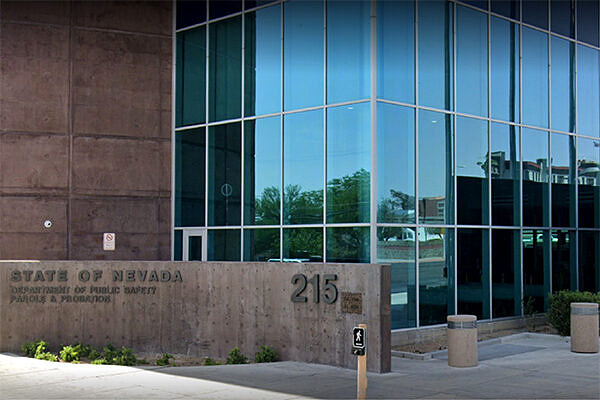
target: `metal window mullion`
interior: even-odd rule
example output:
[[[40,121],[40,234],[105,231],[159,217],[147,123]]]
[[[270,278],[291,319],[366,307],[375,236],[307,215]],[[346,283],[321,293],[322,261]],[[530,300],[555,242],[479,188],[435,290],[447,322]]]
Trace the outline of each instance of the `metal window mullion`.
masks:
[[[453,206],[453,221],[455,238],[454,239],[454,315],[458,314],[458,257],[457,253],[458,231],[458,219],[457,208],[458,198],[456,164],[456,158],[457,148],[456,144],[457,130],[457,117],[455,114],[450,118],[453,118],[452,125],[452,161],[453,183],[454,186],[451,191]],[[452,54],[453,58],[452,62],[453,68],[452,86],[453,94],[453,112],[455,113],[457,108],[456,103],[457,99],[456,80],[456,65],[457,43],[456,20],[457,22],[456,11],[456,4],[452,4]]]
[[[279,207],[280,211],[279,224],[279,257],[280,261],[283,261],[283,246],[284,242],[283,231],[283,222],[284,186],[284,118],[283,114],[284,106],[284,40],[284,5],[282,2],[280,5],[280,112],[279,116],[280,120],[280,186],[279,190],[280,194],[280,202]]]
[[[327,55],[328,44],[327,39],[327,1],[323,0],[323,5],[323,61],[323,106],[322,110],[323,120],[323,187],[323,212],[322,216],[323,230],[323,254],[322,254],[324,262],[327,262],[327,232],[326,227],[327,219],[327,177],[328,173],[327,164],[328,159],[327,148],[328,137],[327,122],[328,113],[326,108],[327,102],[327,64],[328,60]]]
[[[176,99],[177,59],[177,41],[176,26],[177,2],[173,0],[172,7],[172,34],[171,53],[173,55],[171,62],[172,69],[171,74],[171,142],[171,184],[170,207],[171,212],[170,231],[170,238],[171,242],[170,251],[170,260],[174,262],[175,252],[175,197],[176,189],[175,185],[176,173],[176,134],[175,130],[176,124]]]
[[[211,25],[207,23],[206,27],[205,46],[205,59],[206,63],[205,82],[205,123],[208,124],[209,120],[209,103],[210,99],[209,95],[210,77],[210,29]],[[205,128],[205,172],[204,170],[205,178],[205,216],[204,227],[208,226],[209,190],[209,136],[209,128],[207,125]],[[206,7],[207,19],[209,14],[209,2],[207,1]]]
[[[378,77],[377,70],[377,5],[376,0],[371,0],[370,31],[370,45],[371,91],[371,105],[370,109],[371,117],[370,135],[371,143],[371,154],[370,195],[370,263],[376,263],[378,258],[377,239],[377,170],[377,105],[376,101],[377,95],[377,81]]]
[[[418,9],[417,0],[413,2],[414,10],[414,43],[413,41],[414,69],[415,72],[413,86],[415,102],[415,108],[413,109],[414,127],[413,135],[414,139],[414,176],[415,202],[415,300],[416,310],[415,314],[416,322],[415,326],[420,328],[420,281],[419,268],[420,264],[419,259],[419,242],[418,238],[419,226],[419,204],[418,165],[419,155],[418,132],[419,125],[418,121],[419,111],[418,106],[419,102],[418,93]]]
[[[488,253],[489,261],[488,265],[489,271],[489,318],[493,319],[493,271],[492,248],[492,231],[491,227],[492,223],[492,186],[491,163],[491,17],[488,13],[487,24],[487,49],[488,73],[487,78],[488,100],[487,141],[487,156],[488,204]],[[490,0],[489,9],[491,12],[491,0]]]
[[[552,159],[551,161],[552,153],[552,135],[550,131],[547,131],[548,138],[547,139],[548,149],[548,153],[547,155],[548,159],[547,168],[549,168],[548,175],[548,190],[549,196],[548,200],[549,208],[548,206],[549,236],[549,248],[548,252],[549,260],[549,283],[550,293],[552,293],[553,286],[552,283],[553,268],[552,245],[552,234],[553,230],[552,211]]]
[[[523,246],[522,247],[523,239],[523,234],[524,216],[523,212],[524,208],[523,173],[523,143],[522,139],[523,113],[523,62],[522,58],[523,44],[523,24],[519,24],[519,62],[518,66],[519,70],[519,116],[518,120],[519,126],[518,130],[519,134],[519,175],[520,197],[519,201],[520,211],[520,222],[519,220],[521,239],[520,252],[521,264],[520,268],[521,274],[521,302],[524,298],[524,269]],[[521,316],[524,316],[523,304],[521,304]]]
[[[244,234],[245,212],[245,151],[245,125],[244,121],[245,111],[245,50],[245,12],[242,8],[241,19],[241,80],[241,123],[241,155],[240,153],[241,163],[240,185],[241,191],[240,196],[241,200],[240,215],[240,260],[244,262]]]

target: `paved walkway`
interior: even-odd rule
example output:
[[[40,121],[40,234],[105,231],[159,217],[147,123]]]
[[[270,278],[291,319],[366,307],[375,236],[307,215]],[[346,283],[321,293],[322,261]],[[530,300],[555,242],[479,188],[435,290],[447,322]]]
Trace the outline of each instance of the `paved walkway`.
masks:
[[[46,362],[5,353],[0,355],[0,398],[5,399],[246,399],[355,398],[356,372],[340,368],[292,362],[206,367],[130,367]],[[600,354],[571,354],[568,338],[538,334],[518,334],[481,345],[479,349],[480,363],[476,368],[448,368],[444,352],[437,352],[431,360],[422,361],[393,357],[392,373],[386,374],[369,374],[368,397],[390,399],[483,399],[537,399],[541,398],[576,399],[600,399]]]

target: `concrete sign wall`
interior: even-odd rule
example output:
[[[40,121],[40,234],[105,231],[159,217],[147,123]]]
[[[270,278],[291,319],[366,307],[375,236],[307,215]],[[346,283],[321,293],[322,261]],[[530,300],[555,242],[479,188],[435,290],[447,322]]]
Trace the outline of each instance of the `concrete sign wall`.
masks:
[[[369,371],[386,372],[390,370],[390,266],[360,264],[234,263],[95,261],[58,261],[22,262],[0,261],[0,351],[18,351],[23,342],[44,339],[55,345],[81,342],[100,347],[109,341],[116,345],[132,347],[136,352],[168,352],[224,359],[235,345],[251,358],[261,345],[269,345],[278,351],[284,360],[293,360],[356,368],[356,357],[351,354],[352,328],[360,323],[368,324],[367,354]]]

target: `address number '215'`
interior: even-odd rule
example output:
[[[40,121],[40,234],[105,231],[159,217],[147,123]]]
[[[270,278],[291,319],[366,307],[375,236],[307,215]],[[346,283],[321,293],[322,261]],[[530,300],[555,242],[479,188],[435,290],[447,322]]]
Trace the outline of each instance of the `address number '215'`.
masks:
[[[302,303],[307,302],[307,297],[301,295],[306,289],[308,283],[310,283],[312,287],[312,295],[314,303],[319,303],[321,295],[325,303],[330,304],[334,303],[337,299],[338,295],[338,290],[336,286],[333,282],[337,280],[338,278],[336,274],[327,274],[323,275],[323,288],[321,294],[320,287],[320,274],[315,274],[310,280],[303,274],[295,274],[292,278],[291,282],[293,285],[300,284],[295,289],[291,297],[292,302],[298,302]]]

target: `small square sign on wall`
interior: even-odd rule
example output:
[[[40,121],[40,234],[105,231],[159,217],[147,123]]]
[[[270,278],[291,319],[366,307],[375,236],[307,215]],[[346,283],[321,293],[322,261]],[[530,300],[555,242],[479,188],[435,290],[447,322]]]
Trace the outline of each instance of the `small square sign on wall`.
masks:
[[[116,237],[115,233],[104,233],[103,236],[103,250],[108,251],[114,251],[115,249],[115,237]]]

